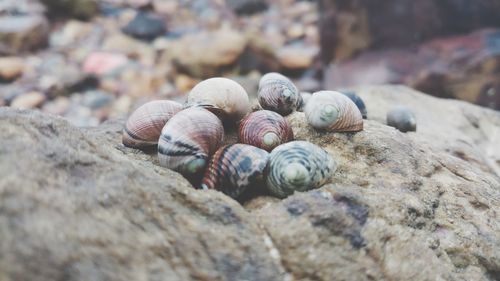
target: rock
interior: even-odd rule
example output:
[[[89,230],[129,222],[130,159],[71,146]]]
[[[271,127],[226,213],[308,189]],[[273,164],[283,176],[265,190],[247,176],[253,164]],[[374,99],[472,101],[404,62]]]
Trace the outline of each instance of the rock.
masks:
[[[11,55],[18,54],[45,46],[48,39],[49,27],[47,19],[40,15],[0,15],[0,55]]]
[[[93,28],[92,24],[85,22],[74,20],[69,20],[61,29],[56,32],[52,33],[50,39],[50,45],[57,47],[73,47],[80,42],[83,38],[88,38],[91,33]]]
[[[312,66],[314,58],[318,52],[318,48],[313,46],[294,45],[290,46],[285,46],[279,49],[276,54],[279,61],[282,67],[286,69],[304,69],[309,68]]]
[[[99,76],[110,74],[124,66],[129,62],[128,58],[123,54],[103,52],[94,52],[89,54],[83,63],[82,69],[85,73],[89,74],[93,74]]]
[[[170,56],[181,72],[185,72],[195,77],[202,78],[206,78],[220,75],[223,70],[236,63],[238,58],[240,57],[244,50],[247,42],[245,37],[239,32],[229,29],[220,29],[220,30],[208,32],[205,31],[186,35],[180,39],[173,42],[167,51]]]
[[[63,17],[76,18],[84,20],[89,19],[94,16],[98,13],[98,8],[97,1],[91,0],[41,0],[48,8],[48,13],[54,16]]]
[[[22,75],[25,68],[25,64],[23,59],[18,57],[0,57],[0,82],[2,81],[6,81],[8,82],[13,80],[17,78]]]
[[[363,132],[347,134],[319,132],[307,126],[302,112],[297,112],[287,117],[293,127],[297,139],[310,141],[323,147],[334,156],[339,165],[331,183],[319,189],[293,195],[284,200],[260,196],[242,206],[220,192],[195,190],[178,174],[158,166],[156,157],[122,147],[120,137],[124,120],[94,128],[78,129],[59,118],[34,112],[0,108],[0,115],[0,213],[0,253],[0,271],[6,280],[85,280],[90,278],[111,280],[152,279],[187,280],[332,280],[332,276],[340,280],[494,280],[500,271],[500,228],[497,211],[500,207],[500,169],[495,176],[494,165],[500,165],[499,148],[500,113],[458,101],[440,100],[400,86],[359,87],[355,92],[365,100],[371,120],[366,120]],[[409,105],[419,119],[419,132],[405,134],[383,124],[387,109],[394,103]]]
[[[226,5],[227,5],[236,13],[240,15],[248,15],[264,11],[268,8],[266,1],[260,0],[226,0]]]
[[[159,36],[163,35],[166,31],[165,22],[163,18],[157,15],[149,13],[143,12],[138,12],[134,18],[123,28],[123,32],[129,35],[139,39],[146,40],[152,40]]]
[[[18,96],[11,102],[10,106],[14,108],[29,109],[39,107],[43,104],[46,99],[45,95],[39,92],[32,92],[24,94]]]

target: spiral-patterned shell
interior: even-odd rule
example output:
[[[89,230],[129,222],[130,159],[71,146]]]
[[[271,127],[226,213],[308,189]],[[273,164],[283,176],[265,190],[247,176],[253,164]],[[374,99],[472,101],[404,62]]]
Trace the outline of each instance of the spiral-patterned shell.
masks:
[[[276,112],[282,115],[287,115],[296,110],[300,102],[300,96],[297,88],[291,80],[280,74],[276,73],[268,73],[261,78],[259,82],[258,97],[258,101],[262,108]]]
[[[211,160],[202,182],[202,189],[215,189],[221,191],[231,197],[236,198],[240,195],[250,186],[262,180],[264,170],[266,166],[269,153],[256,147],[244,144],[234,144],[222,147],[215,153]]]
[[[224,121],[237,122],[250,111],[250,104],[248,94],[242,86],[236,82],[227,78],[217,77],[204,80],[199,83],[192,89],[188,95],[187,100],[187,105],[201,105],[215,114]]]
[[[203,172],[210,157],[223,143],[224,131],[222,123],[217,116],[201,107],[192,107],[183,110],[178,113],[168,121],[162,130],[158,145],[158,154],[160,165],[176,171],[187,177],[193,176]]]
[[[328,182],[336,169],[337,164],[333,158],[328,152],[313,144],[305,141],[293,141],[279,146],[272,151],[269,156],[269,160],[265,170],[266,184],[269,191],[275,196],[281,198],[287,197],[297,191],[305,191],[317,188]]]
[[[238,132],[239,142],[242,143],[251,145],[265,150],[270,151],[279,145],[293,140],[293,131],[287,120],[282,116],[275,112],[267,110],[260,110],[252,113],[243,118],[239,126]]]
[[[355,132],[363,130],[363,121],[361,113],[355,104],[346,96],[338,92],[332,91],[321,91],[313,94],[307,103],[304,111],[309,124],[315,128],[335,132]]]
[[[355,104],[358,108],[362,115],[363,119],[367,119],[367,110],[364,101],[359,96],[354,93],[356,92],[348,91],[341,91],[341,93],[345,95],[351,99]]]
[[[416,118],[414,114],[407,108],[403,106],[394,106],[387,114],[387,123],[388,125],[398,129],[399,131],[403,132],[416,131]]]
[[[135,148],[144,148],[156,146],[162,129],[168,120],[182,109],[182,104],[173,101],[163,100],[156,100],[144,104],[135,110],[128,119],[123,132],[122,141],[125,146]]]

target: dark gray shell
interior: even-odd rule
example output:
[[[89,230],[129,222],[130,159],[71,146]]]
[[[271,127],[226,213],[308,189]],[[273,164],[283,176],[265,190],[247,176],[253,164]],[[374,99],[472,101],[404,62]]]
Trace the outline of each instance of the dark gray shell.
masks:
[[[402,132],[416,131],[416,118],[414,114],[407,108],[403,106],[394,106],[387,114],[387,125],[395,128]]]
[[[209,164],[202,182],[202,189],[215,189],[220,191],[233,198],[239,197],[247,188],[263,179],[263,173],[267,163],[269,153],[263,150],[253,146],[244,144],[234,144],[222,147],[214,154]]]
[[[264,75],[259,82],[258,97],[258,102],[263,109],[274,111],[282,115],[287,115],[296,110],[300,103],[300,95],[297,88],[290,79],[278,73],[269,73]]]
[[[281,198],[287,197],[297,191],[305,191],[321,187],[324,184],[332,177],[337,165],[332,156],[325,150],[309,142],[303,141],[293,141],[276,147],[270,154],[268,163],[265,172],[267,189],[275,196]]]
[[[367,110],[364,102],[355,92],[351,91],[339,91],[343,94],[350,98],[355,104],[358,108],[362,115],[363,119],[367,119]]]

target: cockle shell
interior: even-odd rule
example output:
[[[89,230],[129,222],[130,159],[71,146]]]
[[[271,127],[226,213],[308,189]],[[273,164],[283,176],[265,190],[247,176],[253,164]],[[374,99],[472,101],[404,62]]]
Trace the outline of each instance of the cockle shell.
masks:
[[[309,100],[312,95],[311,93],[307,92],[301,92],[300,95],[299,104],[297,108],[297,112],[298,111],[302,112],[304,110],[305,106]]]
[[[238,121],[250,111],[250,104],[248,94],[242,86],[236,82],[227,78],[217,77],[204,80],[197,84],[189,93],[187,99],[187,103],[190,105],[194,104],[203,106],[215,114],[224,121]]]
[[[265,170],[266,184],[269,191],[275,196],[282,198],[286,197],[292,194],[296,191],[305,191],[318,188],[327,182],[332,176],[337,166],[336,162],[328,152],[313,144],[305,141],[293,141],[276,147],[270,154],[268,163]]]
[[[354,103],[346,96],[338,92],[332,91],[321,91],[313,94],[306,106],[304,111],[309,124],[315,128],[335,132],[355,132],[363,130],[363,120],[360,112]]]
[[[293,140],[293,131],[287,120],[282,116],[275,112],[267,110],[260,110],[252,113],[243,118],[239,126],[238,132],[239,142],[242,143],[251,145],[265,150],[270,151],[280,144]]]
[[[201,107],[190,107],[179,112],[170,119],[163,128],[161,134],[158,144],[158,154],[160,165],[176,171],[187,177],[195,176],[203,172],[210,157],[223,143],[224,131],[222,123],[216,115]]]
[[[397,128],[400,132],[416,131],[416,119],[414,114],[407,108],[403,106],[394,106],[387,114],[387,125]]]
[[[362,115],[363,119],[367,119],[367,110],[364,102],[355,92],[349,91],[341,91],[341,93],[345,95],[351,99],[355,104],[358,108]]]
[[[264,170],[266,166],[269,153],[256,147],[244,144],[234,144],[222,147],[214,154],[207,169],[201,185],[203,189],[215,189],[221,191],[227,195],[236,198],[240,195],[250,186],[262,180]]]
[[[262,108],[265,109],[274,111],[282,115],[287,115],[296,110],[300,102],[300,96],[297,88],[290,79],[280,74],[272,72],[265,75],[259,80],[258,101]]]
[[[168,120],[182,109],[182,104],[173,101],[163,100],[156,100],[144,104],[135,110],[128,119],[123,132],[122,141],[125,146],[136,148],[145,148],[157,145],[160,134],[162,129]]]

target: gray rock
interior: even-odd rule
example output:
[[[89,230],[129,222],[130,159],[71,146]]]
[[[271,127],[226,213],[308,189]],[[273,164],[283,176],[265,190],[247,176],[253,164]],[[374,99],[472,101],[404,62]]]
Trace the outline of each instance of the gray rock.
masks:
[[[98,8],[97,1],[91,0],[40,0],[48,7],[48,12],[52,15],[63,17],[68,17],[82,19],[88,19],[94,16],[98,13]]]
[[[33,50],[42,47],[47,44],[49,28],[48,22],[46,18],[40,15],[0,15],[0,55],[11,55]]]
[[[139,39],[148,40],[152,40],[159,36],[163,35],[166,31],[165,23],[164,19],[159,16],[152,14],[143,12],[140,12],[123,28],[123,32],[129,35]]]

